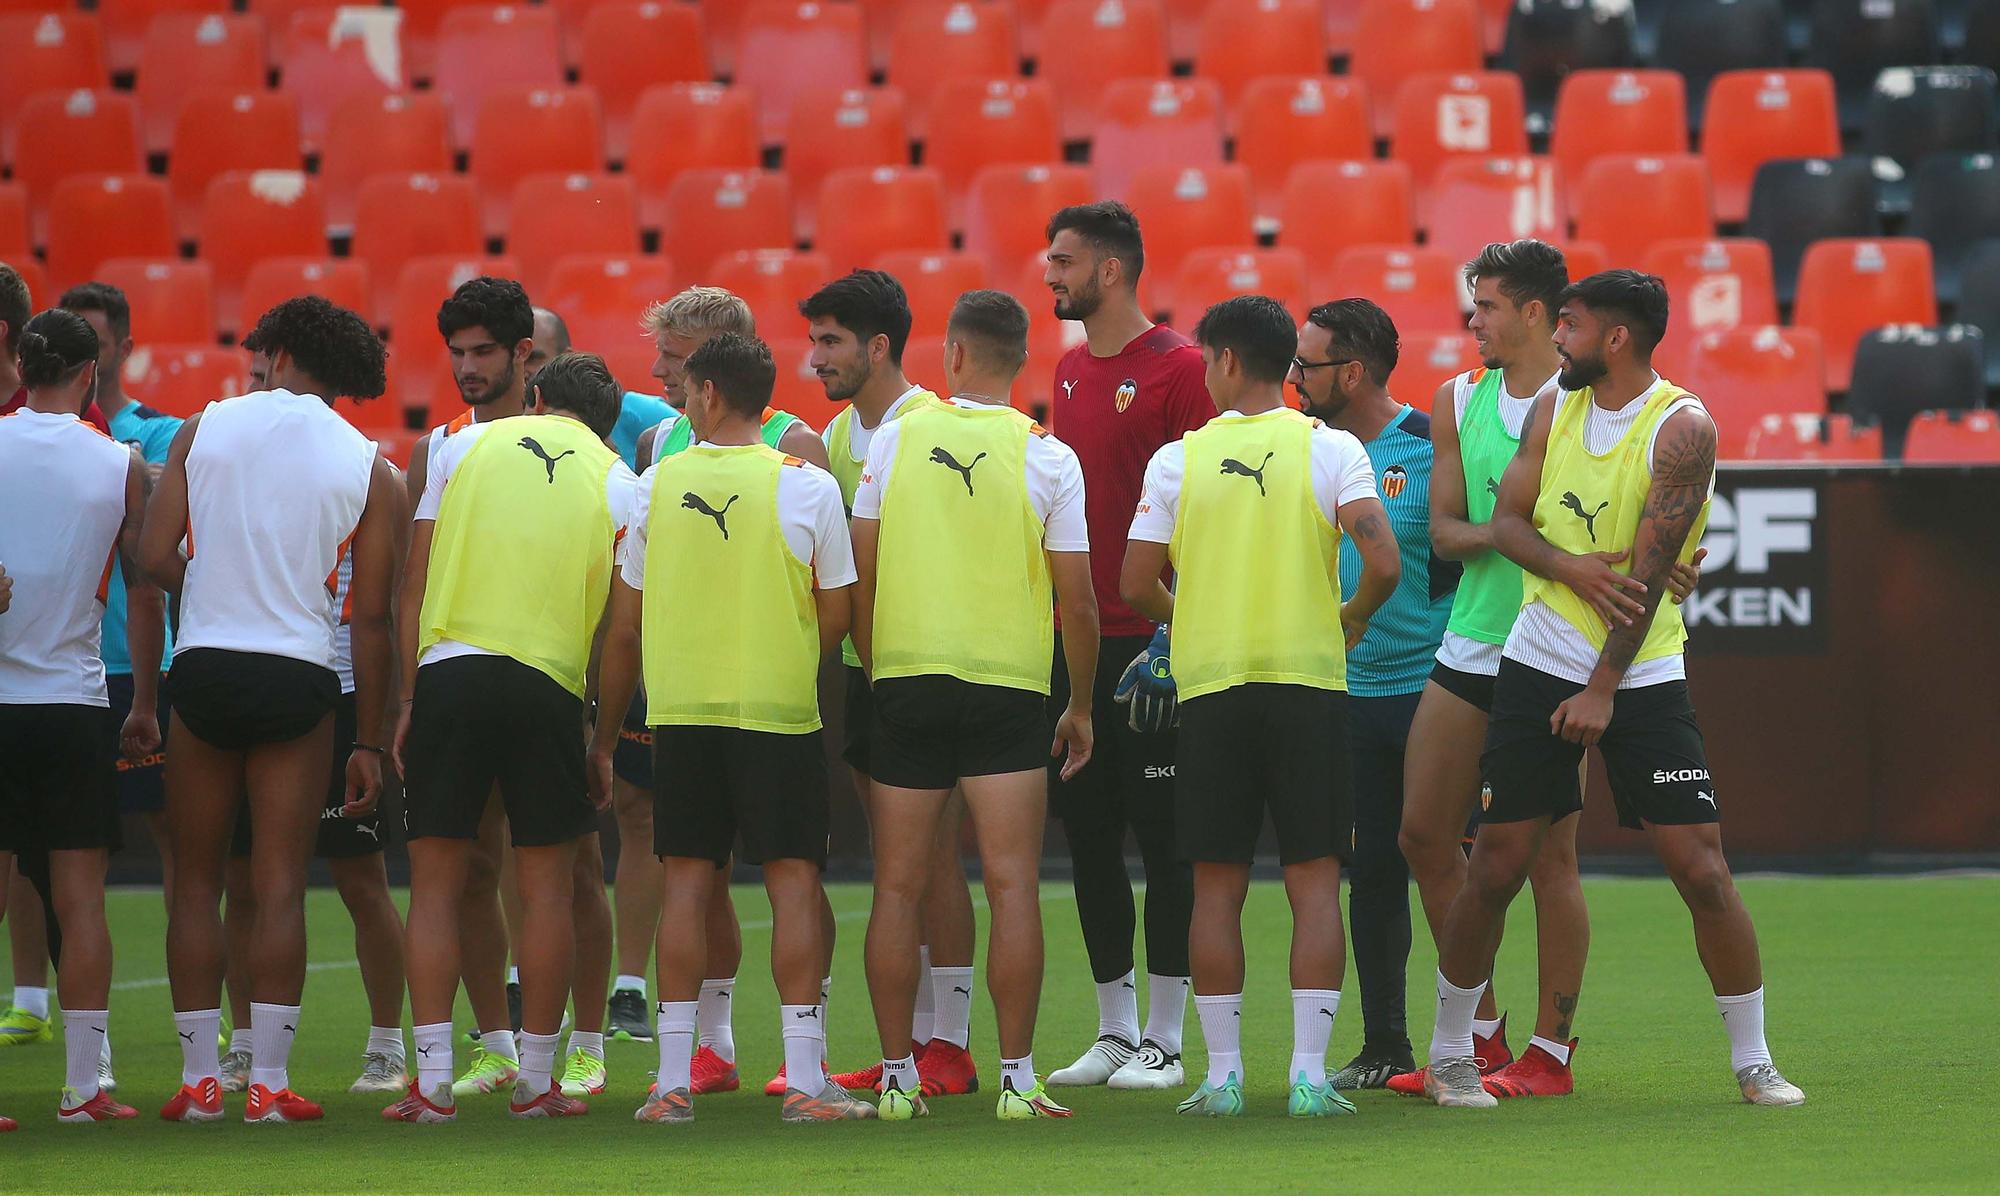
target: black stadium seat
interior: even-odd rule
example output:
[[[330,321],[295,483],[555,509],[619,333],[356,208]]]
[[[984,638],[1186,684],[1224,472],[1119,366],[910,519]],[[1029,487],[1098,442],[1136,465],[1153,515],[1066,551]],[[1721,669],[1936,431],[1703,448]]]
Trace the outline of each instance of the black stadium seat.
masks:
[[[1988,239],[1969,247],[1962,264],[1962,285],[1956,314],[1959,322],[1981,328],[1987,339],[1996,341],[1996,349],[1987,355],[1985,363],[1985,384],[1989,390],[2000,389],[2000,239]]]
[[[1510,9],[1502,64],[1520,74],[1532,123],[1539,118],[1544,130],[1562,79],[1572,70],[1625,67],[1634,64],[1634,17],[1629,7],[1617,8],[1575,4],[1574,0],[1518,0]]]
[[[1991,153],[1963,155],[1938,155],[1927,160],[1918,168],[1907,234],[1923,238],[1932,244],[1937,291],[1941,302],[1949,304],[1958,302],[1962,269],[1967,254],[1976,243],[1989,238],[2000,238],[2000,164]]]
[[[1983,337],[1980,329],[1963,323],[1940,327],[1888,326],[1865,335],[1857,347],[1852,383],[1848,396],[1849,411],[1857,423],[1874,422],[1883,427],[1885,459],[1900,459],[1909,423],[1919,410],[1965,410],[1982,405],[1985,391],[1983,373]]]
[[[1765,240],[1771,247],[1777,295],[1781,304],[1790,305],[1796,293],[1796,279],[1806,247],[1814,241],[1832,237],[1866,237],[1884,232],[1877,202],[1878,185],[1868,158],[1845,157],[1836,159],[1792,159],[1767,162],[1756,171],[1744,234]]]
[[[1957,61],[1971,65],[1977,65],[2000,70],[2000,6],[1984,0],[1978,0],[1968,15],[1962,43],[1958,48]]]
[[[1709,84],[1715,75],[1727,70],[1782,67],[1786,65],[1785,16],[1780,0],[1672,0],[1669,13],[1660,30],[1654,65],[1681,72],[1685,76],[1691,123],[1699,129]]]
[[[1919,165],[1936,155],[1988,153],[2000,148],[2000,115],[1996,115],[1996,75],[1991,69],[1971,66],[1891,67],[1880,73],[1869,101],[1862,144],[1864,153],[1896,160],[1907,179]],[[1909,188],[1903,186],[1885,197],[1891,211],[1906,208]]]
[[[1942,48],[1933,0],[1819,0],[1813,10],[1811,36],[1806,62],[1832,72],[1839,94],[1843,128],[1858,128],[1877,76],[1886,67],[1930,65],[1941,61]]]

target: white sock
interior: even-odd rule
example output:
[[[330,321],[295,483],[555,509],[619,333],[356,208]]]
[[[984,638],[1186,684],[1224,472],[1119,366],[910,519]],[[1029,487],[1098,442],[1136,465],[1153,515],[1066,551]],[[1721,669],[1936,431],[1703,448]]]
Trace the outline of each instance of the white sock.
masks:
[[[810,1096],[817,1096],[826,1084],[825,1074],[820,1065],[824,1052],[824,1028],[818,1005],[781,1005],[780,1016],[787,1082],[788,1086]]]
[[[509,966],[507,973],[507,984],[512,985],[518,985],[520,981],[518,966]]]
[[[1098,1036],[1114,1035],[1135,1046],[1140,1039],[1136,990],[1136,970],[1129,971],[1112,982],[1095,984],[1099,1009]]]
[[[1170,1055],[1177,1055],[1182,1051],[1185,1008],[1191,986],[1190,979],[1184,976],[1174,977],[1148,973],[1149,990],[1147,1018],[1143,1038],[1154,1042]]]
[[[822,1031],[821,1039],[822,1049],[821,1061],[823,1066],[827,1061],[827,1056],[825,1051],[827,1019],[827,1010],[832,982],[832,976],[823,977],[820,988],[819,1019]]]
[[[183,1085],[196,1085],[206,1078],[219,1078],[219,1052],[216,1046],[222,1019],[221,1009],[174,1012],[174,1023],[183,1056]]]
[[[453,1024],[446,1022],[413,1026],[412,1035],[418,1058],[418,1079],[420,1093],[430,1098],[440,1085],[444,1085],[446,1098],[450,1099],[450,1086],[453,1080]]]
[[[568,1053],[573,1054],[580,1049],[602,1063],[605,1058],[603,1032],[588,1033],[573,1029],[569,1036]]]
[[[691,1060],[694,1052],[698,1017],[698,1001],[666,1002],[656,1003],[657,1028],[656,1035],[659,1051],[659,1069],[656,1082],[656,1092],[663,1094],[679,1089],[691,1088]]]
[[[253,1042],[251,1031],[246,1027],[240,1027],[231,1030],[228,1050],[232,1053],[238,1052],[251,1053]]]
[[[1243,1078],[1240,1042],[1242,993],[1232,994],[1196,995],[1194,1001],[1208,1055],[1207,1082],[1220,1086],[1233,1072],[1239,1081]]]
[[[906,1093],[913,1093],[920,1090],[920,1076],[919,1078],[913,1054],[898,1060],[885,1059],[883,1063],[882,1084],[885,1091],[893,1079],[900,1090]]]
[[[534,1097],[539,1097],[551,1088],[554,1064],[560,1034],[536,1034],[524,1031],[520,1037],[520,1068],[516,1085]]]
[[[1748,994],[1730,996],[1716,995],[1715,1001],[1730,1039],[1732,1070],[1739,1071],[1748,1066],[1772,1063],[1764,1032],[1764,990],[1762,986]]]
[[[43,986],[29,986],[17,984],[14,989],[13,1006],[39,1018],[48,1019],[50,1004],[50,988]]]
[[[644,977],[627,974],[619,974],[614,983],[613,992],[636,992],[643,997],[646,992],[646,982]]]
[[[66,1086],[74,1091],[77,1103],[83,1103],[96,1095],[99,1088],[99,1066],[104,1051],[108,1021],[108,1010],[65,1010],[63,1016],[66,1063]]]
[[[519,1065],[519,1054],[514,1033],[509,1030],[497,1030],[480,1033],[480,1044],[489,1053],[506,1059]]]
[[[711,1049],[725,1061],[735,1062],[735,1052],[731,1006],[735,981],[731,979],[704,979],[701,985],[698,1003],[698,1045]]]
[[[1307,1083],[1317,1086],[1325,1084],[1325,1057],[1341,996],[1337,990],[1292,989],[1294,1044],[1288,1079],[1295,1080],[1302,1075]]]
[[[1550,1040],[1534,1034],[1529,1041],[1529,1047],[1537,1047],[1554,1058],[1559,1063],[1567,1067],[1570,1057],[1570,1049],[1568,1045]]]
[[[300,1016],[300,1006],[252,1002],[251,1008],[252,1038],[253,1038],[251,1083],[262,1085],[274,1093],[288,1089],[288,1059]]]
[[[1472,1022],[1472,1031],[1475,1036],[1484,1039],[1490,1039],[1499,1033],[1504,1024],[1504,1019],[1484,1019],[1475,1017]]]
[[[1038,1082],[1034,1068],[1032,1054],[1016,1059],[1001,1059],[1001,1072],[1003,1087],[1010,1083],[1015,1092],[1024,1095],[1034,1090]]]
[[[102,1036],[101,1051],[101,1064],[106,1073],[111,1070],[113,1062],[112,1048],[107,1034]]]
[[[962,1048],[968,1045],[972,998],[974,967],[935,967],[929,972],[930,987],[936,995],[936,1003],[934,1036]]]
[[[385,1055],[401,1060],[405,1055],[404,1042],[400,1026],[394,1027],[371,1026],[364,1053]]]
[[[913,1042],[920,1044],[927,1043],[935,1036],[936,1018],[936,988],[938,983],[930,962],[930,951],[928,946],[920,946],[918,983],[916,987],[912,1033]]]
[[[1447,980],[1440,971],[1436,976],[1437,1012],[1428,1061],[1434,1064],[1448,1058],[1469,1057],[1473,1054],[1473,1017],[1479,1000],[1487,985],[1485,981],[1470,989],[1459,988]]]

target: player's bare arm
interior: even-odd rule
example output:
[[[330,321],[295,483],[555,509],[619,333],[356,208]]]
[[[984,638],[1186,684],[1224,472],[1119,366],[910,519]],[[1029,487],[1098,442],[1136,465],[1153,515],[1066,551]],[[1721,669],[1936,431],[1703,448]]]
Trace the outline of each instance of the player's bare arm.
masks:
[[[161,591],[143,576],[137,565],[137,554],[152,477],[140,453],[133,448],[128,470],[124,514],[118,541],[119,563],[126,579],[128,645],[133,671],[133,703],[119,735],[123,755],[135,760],[158,748],[162,738],[157,715],[157,695],[164,642],[164,603]]]
[[[372,467],[367,500],[351,546],[350,626],[354,664],[357,729],[383,727],[393,668],[390,618],[403,500],[401,480],[393,466],[377,454]],[[354,744],[346,768],[346,799],[343,814],[351,819],[373,812],[381,791],[383,743]]]
[[[837,651],[852,626],[853,616],[853,584],[832,589],[815,589],[814,598],[820,638],[820,654],[822,659]]]
[[[1099,615],[1087,552],[1048,552],[1047,556],[1064,634],[1061,640],[1070,682],[1070,703],[1057,722],[1050,755],[1065,755],[1060,774],[1065,781],[1073,777],[1091,758],[1094,740],[1091,705],[1099,643]]]
[[[1355,541],[1362,558],[1362,574],[1355,591],[1342,605],[1340,615],[1347,647],[1351,651],[1362,638],[1372,617],[1392,595],[1400,580],[1401,566],[1400,550],[1381,500],[1372,497],[1339,505],[1337,516],[1343,532]]]
[[[1156,623],[1172,624],[1175,596],[1162,579],[1168,564],[1169,548],[1167,544],[1143,540],[1128,540],[1127,551],[1121,568],[1120,581],[1121,598],[1137,612]]]
[[[806,461],[831,473],[831,462],[824,443],[818,434],[802,421],[796,421],[782,435],[777,446],[784,453]]]
[[[435,529],[435,519],[417,519],[412,524],[402,578],[397,595],[395,646],[397,662],[398,697],[395,734],[391,746],[392,759],[399,773],[404,772],[403,749],[409,730],[418,660],[418,646],[422,603],[427,583],[429,557]]]
[[[601,805],[610,799],[612,788],[612,761],[625,714],[637,690],[642,661],[642,632],[643,594],[614,573],[603,624],[604,632],[599,676],[597,712],[587,758],[591,797]]]
[[[187,560],[181,553],[181,539],[188,530],[188,506],[186,460],[200,420],[198,414],[185,421],[172,442],[167,462],[147,508],[137,553],[138,564],[145,577],[163,591],[178,594],[184,582]]]
[[[653,457],[660,425],[656,424],[642,431],[636,442],[635,449],[635,460],[640,474],[656,462]]]
[[[1495,547],[1505,556],[1535,575],[1567,585],[1590,605],[1613,628],[1629,623],[1646,609],[1636,595],[1645,591],[1645,584],[1611,567],[1627,557],[1626,551],[1574,555],[1550,545],[1533,526],[1533,511],[1540,492],[1542,472],[1555,405],[1554,395],[1536,399],[1516,454],[1503,474],[1492,524]]]
[[[1463,561],[1494,549],[1491,523],[1477,524],[1469,523],[1458,428],[1455,413],[1455,383],[1449,381],[1441,385],[1433,401],[1432,437],[1434,462],[1430,481],[1430,534],[1434,553],[1442,559]]]
[[[850,522],[853,552],[858,579],[853,588],[850,636],[866,676],[872,681],[872,622],[877,573],[879,535],[879,520],[855,517]]]

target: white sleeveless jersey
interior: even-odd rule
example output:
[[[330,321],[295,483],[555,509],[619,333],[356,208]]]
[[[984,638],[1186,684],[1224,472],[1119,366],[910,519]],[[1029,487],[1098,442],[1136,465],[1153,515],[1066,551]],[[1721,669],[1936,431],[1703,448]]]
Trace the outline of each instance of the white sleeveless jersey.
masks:
[[[376,446],[317,398],[279,389],[211,403],[202,414],[187,457],[189,562],[182,597],[179,649],[208,648],[283,656],[334,669],[338,611],[334,595],[339,565],[366,505]]]
[[[0,562],[14,582],[10,609],[0,616],[0,704],[108,705],[99,638],[104,598],[123,520],[131,451],[72,415],[45,414],[24,408],[0,420]]]

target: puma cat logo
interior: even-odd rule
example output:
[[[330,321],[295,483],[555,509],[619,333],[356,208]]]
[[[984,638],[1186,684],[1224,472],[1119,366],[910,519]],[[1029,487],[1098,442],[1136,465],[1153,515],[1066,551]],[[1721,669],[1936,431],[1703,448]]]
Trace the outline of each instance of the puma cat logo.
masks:
[[[982,451],[968,465],[961,465],[948,451],[941,447],[934,447],[930,454],[929,460],[945,466],[960,474],[964,480],[969,496],[973,496],[972,471],[987,454]]]
[[[721,509],[712,508],[701,496],[692,492],[685,492],[682,504],[683,509],[694,510],[714,519],[726,542],[730,538],[725,519],[727,510],[741,495],[731,495]]]
[[[553,484],[556,462],[573,454],[575,450],[566,450],[552,459],[533,437],[524,437],[519,440],[518,444],[543,461],[547,471],[549,484]]]
[[[367,823],[355,823],[354,828],[357,833],[365,834],[376,842],[380,842],[380,830],[379,825]]]
[[[1609,505],[1608,501],[1600,502],[1594,510],[1587,512],[1583,509],[1582,502],[1574,492],[1566,491],[1562,497],[1560,505],[1569,510],[1586,523],[1586,529],[1593,544],[1597,543],[1594,527],[1594,519]]]
[[[817,1020],[820,1015],[816,1006],[803,1012],[794,1012],[795,1019],[811,1018]]]
[[[1266,495],[1263,476],[1264,470],[1275,454],[1269,451],[1258,467],[1252,468],[1233,458],[1224,458],[1221,463],[1220,475],[1235,475],[1251,478],[1257,483],[1261,497]]]

